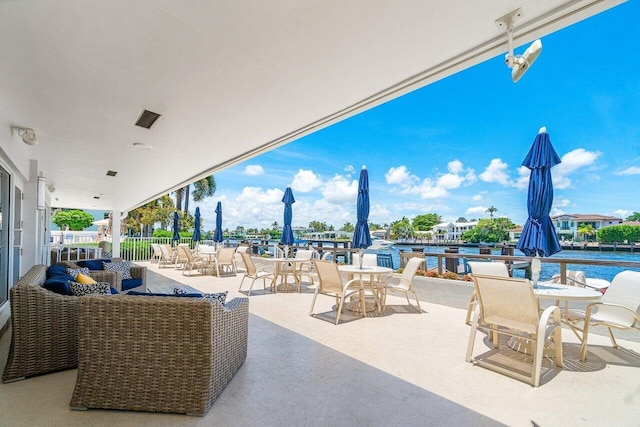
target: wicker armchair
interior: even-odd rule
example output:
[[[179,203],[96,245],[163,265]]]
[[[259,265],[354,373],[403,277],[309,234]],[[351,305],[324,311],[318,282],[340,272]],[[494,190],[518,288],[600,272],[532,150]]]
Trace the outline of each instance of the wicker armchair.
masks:
[[[10,289],[11,321],[12,331],[10,348],[2,379],[6,382],[15,381],[36,375],[76,367],[78,359],[77,297],[57,294],[46,289],[41,286],[46,279],[46,265],[35,265]]]
[[[90,270],[91,276],[97,281],[109,282],[111,286],[120,292],[123,292],[122,283],[122,275],[120,272],[100,270]],[[146,285],[147,267],[131,264],[131,268],[130,270],[132,278],[142,280],[142,285],[134,288],[128,289],[125,292],[131,291],[146,292],[147,288]],[[69,268],[80,268],[74,261],[62,261],[58,263]],[[112,258],[112,261],[121,261],[121,258]]]
[[[77,380],[70,404],[72,409],[96,408],[181,413],[204,415],[243,363],[247,354],[248,314],[248,298],[237,298],[224,306],[216,302],[191,298],[116,295],[118,296],[89,296],[80,299],[78,306],[79,334],[79,360]]]

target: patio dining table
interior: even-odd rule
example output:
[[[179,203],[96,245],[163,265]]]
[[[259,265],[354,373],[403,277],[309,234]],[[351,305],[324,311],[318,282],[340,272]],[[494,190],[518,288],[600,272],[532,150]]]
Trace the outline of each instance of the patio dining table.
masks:
[[[274,272],[273,287],[276,293],[279,291],[284,292],[293,292],[297,288],[299,291],[300,287],[298,281],[295,275],[296,264],[301,263],[309,263],[310,259],[305,259],[289,257],[275,257],[273,258],[264,258],[261,260],[274,264]],[[294,276],[295,288],[287,281],[289,275]],[[280,285],[277,284],[279,278],[280,282]]]
[[[564,301],[564,310],[562,310],[562,321],[567,325],[575,332],[571,324],[567,321],[569,314],[569,301],[573,301],[596,302],[602,297],[602,293],[596,290],[574,286],[572,286],[550,282],[538,282],[537,288],[534,288],[534,295],[539,300],[554,300],[556,305],[562,309],[559,302]],[[529,340],[518,338],[512,338],[506,344],[511,348],[525,354],[531,354]],[[545,355],[550,356],[555,353],[549,349],[545,347]]]
[[[366,316],[367,312],[371,312],[375,311],[379,314],[381,311],[381,306],[374,284],[379,275],[392,273],[394,270],[388,267],[374,266],[364,266],[360,267],[355,265],[340,265],[338,268],[340,272],[345,273],[351,278],[355,276],[359,276],[361,280],[360,293],[358,298],[344,306],[351,311],[362,311],[363,316]],[[375,300],[374,304],[367,304],[364,293],[367,284],[368,284]],[[364,280],[364,276],[368,276],[368,280]]]

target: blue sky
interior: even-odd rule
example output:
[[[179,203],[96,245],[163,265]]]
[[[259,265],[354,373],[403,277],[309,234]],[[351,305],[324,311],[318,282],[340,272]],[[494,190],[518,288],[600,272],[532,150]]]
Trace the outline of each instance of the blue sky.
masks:
[[[496,206],[498,216],[507,216],[520,225],[526,220],[526,194],[528,175],[520,166],[540,127],[546,126],[552,142],[563,162],[553,169],[555,193],[552,215],[562,213],[591,213],[624,217],[640,209],[637,196],[640,185],[640,58],[638,54],[640,5],[637,1],[627,3],[543,38],[543,51],[526,75],[516,85],[512,82],[502,54],[474,67],[216,174],[217,192],[213,198],[190,206],[201,206],[206,230],[215,228],[214,213],[216,201],[223,201],[223,228],[248,227],[267,228],[275,221],[282,225],[283,207],[281,201],[285,188],[291,185],[296,199],[293,209],[293,225],[306,226],[313,220],[324,221],[338,228],[348,221],[354,223],[357,181],[360,168],[365,164],[369,172],[371,207],[370,221],[381,224],[426,213],[438,213],[446,221],[455,221],[458,217],[487,218],[486,207]],[[522,53],[526,46],[518,46],[515,53]]]

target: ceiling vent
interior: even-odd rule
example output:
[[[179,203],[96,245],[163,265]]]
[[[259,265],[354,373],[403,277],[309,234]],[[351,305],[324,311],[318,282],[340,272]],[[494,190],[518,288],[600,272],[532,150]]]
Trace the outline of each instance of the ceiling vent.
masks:
[[[110,171],[107,171],[106,175],[108,176],[115,177],[118,172],[109,170]]]
[[[160,116],[161,115],[147,110],[143,110],[143,111],[139,118],[135,124],[137,126],[144,127],[142,128],[150,129],[151,127]]]

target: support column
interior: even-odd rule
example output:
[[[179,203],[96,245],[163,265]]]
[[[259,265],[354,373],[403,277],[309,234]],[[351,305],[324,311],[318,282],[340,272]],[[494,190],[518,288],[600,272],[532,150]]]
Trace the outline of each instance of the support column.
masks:
[[[112,234],[112,244],[111,249],[112,253],[112,257],[120,257],[120,246],[121,224],[121,211],[111,211],[112,223],[112,228],[111,232]]]

